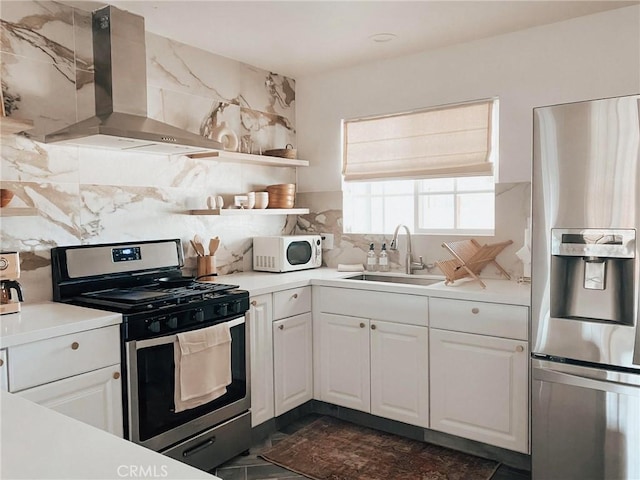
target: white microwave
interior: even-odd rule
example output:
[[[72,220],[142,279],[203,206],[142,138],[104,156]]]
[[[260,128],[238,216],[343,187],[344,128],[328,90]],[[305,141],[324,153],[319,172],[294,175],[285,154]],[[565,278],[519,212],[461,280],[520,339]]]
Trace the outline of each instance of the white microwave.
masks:
[[[291,236],[266,236],[253,238],[253,269],[257,271],[278,272],[288,272],[321,267],[322,261],[322,243],[320,235],[293,235]]]

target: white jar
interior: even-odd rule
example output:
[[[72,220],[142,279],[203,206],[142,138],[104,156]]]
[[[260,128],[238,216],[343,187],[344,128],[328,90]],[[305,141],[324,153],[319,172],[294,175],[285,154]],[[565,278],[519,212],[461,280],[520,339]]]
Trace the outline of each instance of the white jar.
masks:
[[[255,192],[255,208],[258,209],[263,209],[267,208],[269,201],[269,196],[268,192]]]

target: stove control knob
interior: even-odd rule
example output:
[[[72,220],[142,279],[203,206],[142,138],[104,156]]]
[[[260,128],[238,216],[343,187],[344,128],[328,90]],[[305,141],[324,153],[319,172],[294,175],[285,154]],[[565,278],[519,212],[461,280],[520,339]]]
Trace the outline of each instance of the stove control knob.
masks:
[[[229,305],[225,303],[221,304],[219,304],[216,309],[217,314],[221,316],[225,316],[228,315],[229,308]]]
[[[192,312],[192,319],[198,322],[203,322],[204,320],[204,311],[201,309],[197,309]]]
[[[160,322],[156,320],[149,322],[147,329],[154,333],[159,333],[160,331]]]
[[[234,301],[230,303],[229,308],[230,313],[237,313],[240,311],[241,305],[239,301]]]
[[[178,326],[178,318],[175,316],[170,316],[166,321],[166,325],[171,329],[176,329]]]

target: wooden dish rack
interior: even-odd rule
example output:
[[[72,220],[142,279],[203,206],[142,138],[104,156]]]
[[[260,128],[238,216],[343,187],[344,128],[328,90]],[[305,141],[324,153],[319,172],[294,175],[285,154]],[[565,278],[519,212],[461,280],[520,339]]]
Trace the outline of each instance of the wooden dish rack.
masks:
[[[503,275],[510,279],[510,275],[496,262],[496,256],[505,248],[514,242],[509,240],[489,245],[485,245],[481,246],[475,239],[455,242],[446,242],[441,245],[447,250],[456,258],[448,260],[437,261],[436,264],[445,275],[445,285],[452,283],[456,280],[468,277],[475,279],[481,284],[482,288],[486,288],[486,286],[479,277],[481,270],[490,263],[493,263]]]

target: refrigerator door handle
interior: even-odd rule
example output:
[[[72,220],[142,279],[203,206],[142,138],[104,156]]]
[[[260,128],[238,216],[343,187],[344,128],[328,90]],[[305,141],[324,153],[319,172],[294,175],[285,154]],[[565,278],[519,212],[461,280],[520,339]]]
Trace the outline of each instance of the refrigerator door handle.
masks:
[[[553,383],[563,384],[609,392],[617,393],[636,397],[640,397],[640,386],[631,384],[621,383],[605,379],[598,379],[587,376],[574,373],[566,373],[547,368],[535,367],[532,373],[535,380]]]

